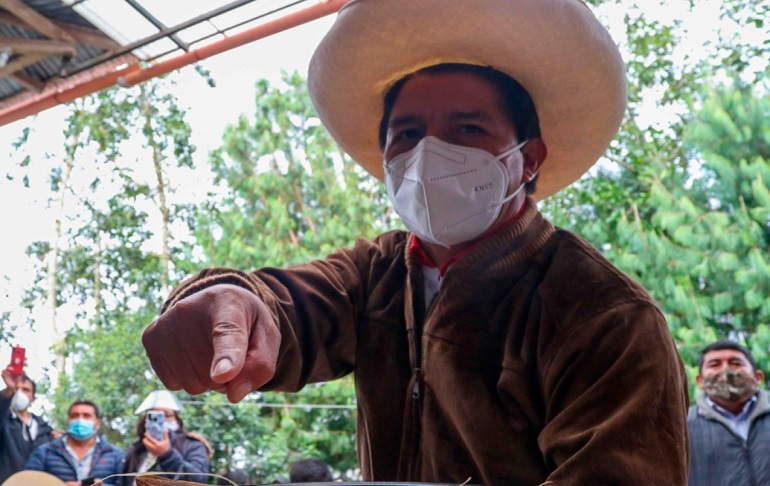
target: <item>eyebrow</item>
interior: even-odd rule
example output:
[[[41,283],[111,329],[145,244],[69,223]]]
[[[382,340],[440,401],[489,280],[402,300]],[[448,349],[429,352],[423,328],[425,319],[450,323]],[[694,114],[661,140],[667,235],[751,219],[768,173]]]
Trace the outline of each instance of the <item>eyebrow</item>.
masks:
[[[405,125],[413,124],[419,121],[419,117],[412,115],[406,115],[395,118],[391,118],[391,119],[388,125],[388,129],[393,129],[398,128]]]
[[[476,110],[474,111],[458,111],[450,113],[450,119],[455,120],[487,120],[491,118],[489,114],[483,111]]]
[[[455,111],[450,113],[448,118],[453,121],[474,120],[488,120],[492,118],[488,113],[478,110],[471,111]],[[403,115],[403,116],[392,118],[388,126],[389,129],[394,129],[406,125],[412,124],[420,121],[421,117],[414,115]]]
[[[726,358],[727,363],[732,363],[749,364],[748,360],[747,360],[742,357],[735,356]],[[718,364],[725,360],[721,358],[711,358],[706,360],[705,364]]]

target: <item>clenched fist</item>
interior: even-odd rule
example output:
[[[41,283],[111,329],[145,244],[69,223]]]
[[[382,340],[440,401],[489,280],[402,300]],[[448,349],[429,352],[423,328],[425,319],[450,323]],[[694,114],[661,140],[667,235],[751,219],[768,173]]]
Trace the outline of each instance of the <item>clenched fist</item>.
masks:
[[[278,328],[265,304],[256,295],[236,285],[220,284],[202,290],[181,300],[165,312],[143,332],[142,341],[153,368],[164,385],[170,390],[183,389],[194,396],[211,390],[226,393],[229,400],[234,403],[240,401],[248,394],[268,382],[274,375],[281,338]]]

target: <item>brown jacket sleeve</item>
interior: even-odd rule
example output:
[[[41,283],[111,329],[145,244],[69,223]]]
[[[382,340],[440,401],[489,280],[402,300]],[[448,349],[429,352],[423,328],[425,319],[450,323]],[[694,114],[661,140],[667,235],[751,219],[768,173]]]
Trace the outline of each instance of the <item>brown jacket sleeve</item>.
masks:
[[[366,306],[371,290],[377,283],[379,269],[385,271],[402,250],[405,237],[386,233],[387,238],[378,238],[373,241],[359,240],[354,247],[338,250],[324,259],[285,268],[263,268],[251,273],[230,269],[218,268],[204,270],[179,285],[169,297],[163,307],[163,311],[182,299],[205,288],[219,284],[238,285],[254,293],[267,305],[281,332],[281,345],[275,377],[260,390],[298,391],[307,383],[326,381],[340,377],[352,371],[355,364],[357,323]]]
[[[664,318],[656,306],[637,301],[604,310],[586,322],[576,323],[556,340],[545,368],[543,383],[546,400],[546,424],[537,441],[552,472],[548,479],[557,485],[597,484],[593,481],[601,477],[601,484],[648,484],[685,485],[688,457],[686,418],[688,403],[686,374]]]

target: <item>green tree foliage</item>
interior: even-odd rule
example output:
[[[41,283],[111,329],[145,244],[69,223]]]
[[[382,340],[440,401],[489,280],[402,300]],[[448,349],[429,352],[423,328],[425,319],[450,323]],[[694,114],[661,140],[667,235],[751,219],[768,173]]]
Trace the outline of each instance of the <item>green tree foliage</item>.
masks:
[[[755,96],[749,89],[723,88],[710,90],[703,105],[685,131],[685,149],[690,158],[686,177],[673,170],[661,171],[650,183],[649,218],[622,218],[617,228],[620,241],[610,253],[613,260],[622,268],[636,276],[654,295],[665,311],[672,331],[681,344],[681,352],[689,364],[695,364],[699,350],[714,339],[726,337],[748,342],[764,369],[770,369],[768,332],[767,324],[770,319],[770,304],[766,297],[770,291],[770,264],[766,258],[770,237],[770,131],[767,126],[770,115],[770,99]]]
[[[766,137],[768,113],[761,96],[766,97],[770,38],[765,22],[768,5],[763,0],[748,2],[727,1],[720,4],[722,27],[701,49],[680,49],[701,25],[685,24],[675,16],[653,18],[649,2],[597,1],[597,10],[624,3],[625,37],[618,39],[627,64],[629,84],[629,108],[618,135],[597,167],[577,184],[541,205],[557,224],[586,237],[614,263],[640,281],[660,303],[692,379],[697,372],[695,365],[700,348],[721,336],[748,341],[759,357],[767,357],[766,316],[760,296],[767,295],[765,284],[755,279],[763,274],[767,227],[760,197],[766,180],[758,160],[766,160],[762,139]],[[733,79],[735,89],[709,87],[726,78]],[[700,7],[699,2],[689,2],[688,11]],[[752,97],[751,86],[760,86]],[[669,7],[684,3],[671,1]]]
[[[302,78],[295,73],[284,77],[285,86],[279,89],[262,80],[256,84],[256,112],[253,122],[244,116],[225,130],[223,148],[212,155],[211,162],[217,184],[224,196],[206,204],[195,232],[196,240],[204,249],[208,263],[215,265],[254,268],[271,265],[284,266],[324,255],[361,237],[371,237],[393,225],[386,196],[380,185],[357,166],[338,148],[316,117]]]

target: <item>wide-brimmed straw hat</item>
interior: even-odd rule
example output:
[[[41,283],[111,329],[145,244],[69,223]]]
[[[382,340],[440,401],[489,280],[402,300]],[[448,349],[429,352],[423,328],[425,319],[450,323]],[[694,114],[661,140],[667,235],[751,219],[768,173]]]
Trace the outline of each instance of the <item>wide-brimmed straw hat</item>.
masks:
[[[15,473],[3,482],[1,486],[65,486],[64,482],[51,474],[39,471],[27,470]]]
[[[385,92],[399,79],[423,68],[440,63],[464,63],[490,66],[516,79],[528,92],[534,101],[548,155],[540,173],[534,198],[541,199],[557,192],[579,178],[600,158],[617,132],[625,111],[627,91],[624,63],[614,41],[589,8],[581,0],[353,0],[341,9],[335,22],[314,53],[309,66],[308,82],[311,98],[322,122],[344,150],[370,173],[382,181],[384,176],[378,134]]]

